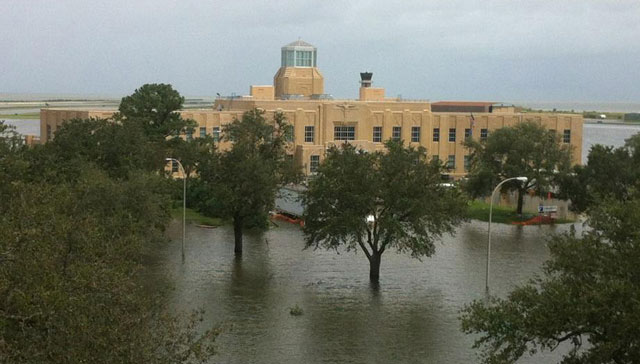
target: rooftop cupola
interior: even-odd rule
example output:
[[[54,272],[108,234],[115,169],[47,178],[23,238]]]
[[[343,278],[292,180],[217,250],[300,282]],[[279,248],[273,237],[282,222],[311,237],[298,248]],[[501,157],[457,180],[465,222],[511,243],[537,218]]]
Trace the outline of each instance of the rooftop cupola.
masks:
[[[317,48],[312,45],[301,40],[298,40],[281,47],[281,67],[316,67],[317,57]]]
[[[290,99],[311,98],[324,96],[324,79],[317,67],[317,48],[310,44],[299,39],[282,47],[281,50],[281,66],[274,77],[275,99]]]

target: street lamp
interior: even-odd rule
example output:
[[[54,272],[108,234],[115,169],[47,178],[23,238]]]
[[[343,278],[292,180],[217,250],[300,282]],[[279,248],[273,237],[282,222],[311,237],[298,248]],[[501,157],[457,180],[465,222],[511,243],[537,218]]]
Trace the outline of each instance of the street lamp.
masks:
[[[174,162],[178,163],[182,173],[183,177],[183,210],[182,233],[182,245],[181,250],[182,260],[185,261],[185,256],[184,249],[186,233],[186,223],[185,225],[186,217],[186,176],[185,171],[180,161],[174,158],[166,158],[166,162]]]
[[[497,185],[493,191],[491,196],[490,207],[490,211],[488,227],[488,240],[487,251],[486,274],[486,292],[489,293],[489,278],[490,262],[491,240],[491,231],[492,213],[492,209],[494,197],[495,194],[503,184],[507,182],[513,180],[517,180],[526,183],[529,179],[526,177],[512,177],[504,180]]]

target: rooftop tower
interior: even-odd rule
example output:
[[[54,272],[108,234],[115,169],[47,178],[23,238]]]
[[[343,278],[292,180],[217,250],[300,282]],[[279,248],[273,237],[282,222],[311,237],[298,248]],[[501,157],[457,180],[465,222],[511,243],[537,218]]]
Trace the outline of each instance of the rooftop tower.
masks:
[[[320,95],[324,94],[324,80],[322,75],[317,68],[317,48],[301,39],[281,47],[281,66],[274,77],[275,97],[280,99],[303,98],[309,98],[313,95]]]

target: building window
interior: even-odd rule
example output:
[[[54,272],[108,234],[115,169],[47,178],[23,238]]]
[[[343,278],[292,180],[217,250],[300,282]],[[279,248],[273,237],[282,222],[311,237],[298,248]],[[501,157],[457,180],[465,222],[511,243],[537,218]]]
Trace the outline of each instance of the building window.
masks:
[[[563,142],[566,143],[570,143],[571,141],[571,130],[569,129],[565,129],[563,135]]]
[[[472,129],[470,128],[466,128],[465,131],[465,141],[471,139],[472,137]]]
[[[438,128],[434,128],[433,131],[433,141],[435,142],[439,142],[440,134],[440,129]]]
[[[465,172],[468,172],[470,169],[470,157],[469,155],[465,155],[464,158],[464,168]]]
[[[206,127],[201,127],[199,128],[200,132],[200,137],[205,137],[206,135]]]
[[[312,173],[316,173],[320,163],[320,156],[318,155],[311,155],[310,158],[310,172]]]
[[[411,141],[414,142],[420,142],[420,131],[422,129],[418,126],[413,126],[411,130]]]
[[[172,173],[178,173],[179,171],[179,166],[177,161],[175,160],[171,160],[172,164],[171,169],[172,169]]]
[[[449,136],[448,138],[449,142],[455,142],[456,140],[456,129],[454,128],[450,128],[449,131]]]
[[[334,140],[344,141],[349,140],[355,140],[355,127],[353,126],[335,126],[334,129]]]
[[[213,127],[213,133],[212,131],[213,139],[215,142],[219,142],[220,138],[220,128],[218,127]]]
[[[47,125],[46,128],[47,141],[50,141],[52,137],[52,130],[51,125]]]
[[[488,129],[481,129],[480,138],[482,140],[486,140],[488,137]]]
[[[433,156],[432,154],[432,160],[435,161],[439,162],[439,158],[440,159],[438,154],[434,154]]]
[[[304,141],[307,142],[313,143],[314,141],[314,126],[305,126],[305,132]]]
[[[294,140],[294,127],[295,126],[291,125],[285,130],[285,140],[288,142],[293,142]]]
[[[455,155],[449,155],[448,158],[447,165],[447,169],[452,170],[456,169],[455,168]]]
[[[186,140],[189,141],[193,139],[193,130],[192,128],[188,128],[186,131]]]
[[[380,126],[374,126],[373,129],[373,142],[382,142],[382,127]]]
[[[397,126],[394,126],[392,129],[392,140],[396,141],[400,141],[401,137],[401,127]]]
[[[295,51],[296,55],[296,66],[299,67],[311,67],[312,65],[312,52],[310,51]]]

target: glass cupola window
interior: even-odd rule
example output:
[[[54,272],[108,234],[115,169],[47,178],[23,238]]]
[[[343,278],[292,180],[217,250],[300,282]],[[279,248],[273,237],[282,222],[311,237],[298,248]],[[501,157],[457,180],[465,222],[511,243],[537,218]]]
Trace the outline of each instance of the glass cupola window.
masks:
[[[316,61],[317,57],[316,53],[317,49],[313,46],[303,41],[299,40],[282,47],[281,66],[284,67],[316,67]]]

